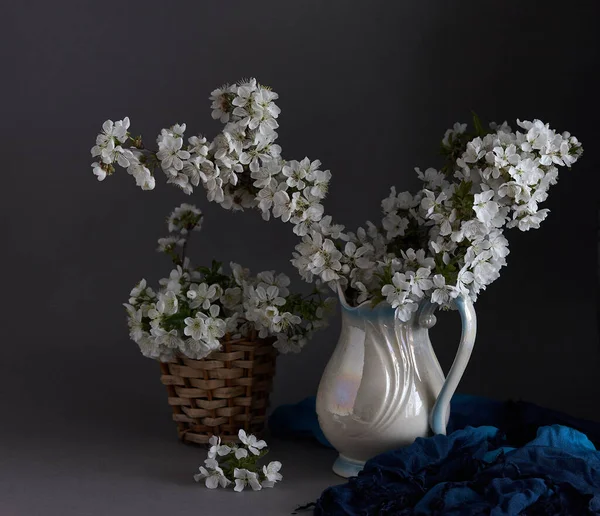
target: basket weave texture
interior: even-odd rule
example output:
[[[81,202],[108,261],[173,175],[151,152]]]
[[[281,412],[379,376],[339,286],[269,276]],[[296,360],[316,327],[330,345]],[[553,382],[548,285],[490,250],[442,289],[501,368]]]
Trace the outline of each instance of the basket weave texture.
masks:
[[[265,427],[269,395],[272,388],[277,352],[273,345],[273,339],[263,339],[252,337],[233,340],[226,338],[222,342],[222,350],[211,353],[208,357],[200,360],[179,357],[173,361],[161,364],[161,381],[168,389],[168,403],[173,407],[173,419],[177,424],[179,438],[185,442],[204,444],[214,435],[219,436],[223,442],[239,442],[238,431],[243,428],[247,433],[260,435]]]

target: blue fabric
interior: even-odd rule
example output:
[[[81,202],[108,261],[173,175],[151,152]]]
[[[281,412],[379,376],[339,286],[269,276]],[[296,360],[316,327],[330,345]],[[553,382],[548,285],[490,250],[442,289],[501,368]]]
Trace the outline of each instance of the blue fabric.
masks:
[[[367,462],[363,471],[346,484],[327,489],[316,503],[315,514],[331,516],[386,515],[452,515],[483,514],[497,516],[524,514],[531,515],[569,515],[600,514],[600,453],[584,434],[571,428],[559,425],[540,427],[535,439],[518,448],[510,446],[500,430],[492,426],[466,427],[449,435],[418,439],[411,446],[383,454]]]
[[[596,446],[600,449],[600,423],[579,419],[560,412],[545,408],[524,401],[511,401],[501,402],[478,396],[458,394],[452,398],[450,418],[447,433],[470,426],[494,426],[506,433],[510,441],[519,446],[535,438],[538,428],[545,425],[559,424],[577,429],[586,434]],[[316,414],[315,397],[309,397],[298,403],[279,406],[274,411],[269,420],[269,427],[271,434],[277,437],[314,437],[323,445],[331,447],[320,428]]]
[[[332,447],[324,435],[319,425],[316,413],[316,397],[309,397],[296,404],[281,405],[275,409],[269,419],[268,425],[271,435],[278,437],[314,437],[322,444],[329,447]]]
[[[452,401],[448,435],[417,439],[413,445],[383,454],[370,460],[360,474],[345,484],[327,489],[316,503],[315,515],[344,515],[451,515],[488,514],[493,516],[522,514],[531,515],[569,515],[600,514],[600,452],[596,450],[600,443],[600,424],[579,419],[525,402],[499,402],[480,397],[457,395]],[[270,420],[271,431],[277,436],[314,436],[324,444],[328,444],[319,428],[314,409],[314,398],[309,398],[300,404],[281,407],[274,412]]]

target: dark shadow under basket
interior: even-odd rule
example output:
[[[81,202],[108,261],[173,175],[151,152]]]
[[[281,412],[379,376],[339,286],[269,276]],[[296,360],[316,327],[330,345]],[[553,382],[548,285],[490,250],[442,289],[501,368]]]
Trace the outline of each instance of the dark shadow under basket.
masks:
[[[161,372],[161,382],[167,386],[169,403],[173,409],[173,419],[177,424],[179,438],[185,442],[204,444],[214,435],[221,437],[223,442],[239,442],[238,431],[243,428],[249,434],[260,435],[265,428],[269,396],[274,378],[277,351],[272,345],[275,340],[251,337],[234,340],[223,339],[222,350],[211,353],[208,357],[198,360],[180,357],[171,362],[160,364]]]

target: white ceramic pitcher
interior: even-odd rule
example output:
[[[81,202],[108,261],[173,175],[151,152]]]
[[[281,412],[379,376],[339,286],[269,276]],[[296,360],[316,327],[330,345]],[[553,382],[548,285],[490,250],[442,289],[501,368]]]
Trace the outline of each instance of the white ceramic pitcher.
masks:
[[[426,300],[422,301],[411,319],[404,323],[394,318],[394,310],[387,304],[372,309],[367,301],[356,308],[348,306],[342,291],[338,288],[342,310],[342,328],[338,343],[324,371],[318,390],[316,408],[321,428],[329,441],[340,454],[333,467],[335,473],[346,478],[357,474],[367,460],[382,452],[411,444],[416,438],[430,436],[430,429],[437,434],[445,434],[449,415],[450,401],[469,361],[476,335],[476,317],[472,302],[468,297],[460,296],[454,301],[462,320],[462,334],[456,357],[446,379],[431,345],[428,330],[437,322],[434,313],[437,306]]]

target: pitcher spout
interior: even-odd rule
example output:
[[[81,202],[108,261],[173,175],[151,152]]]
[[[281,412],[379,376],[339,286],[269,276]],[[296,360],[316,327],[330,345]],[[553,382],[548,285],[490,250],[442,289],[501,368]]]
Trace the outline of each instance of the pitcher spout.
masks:
[[[374,307],[369,300],[363,302],[356,306],[351,306],[348,302],[341,284],[337,281],[336,288],[340,303],[343,313],[350,313],[358,315],[367,316],[371,314],[379,314],[389,318],[391,312],[395,311],[386,303],[382,303]]]

